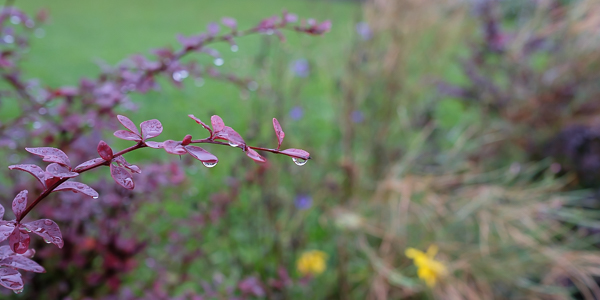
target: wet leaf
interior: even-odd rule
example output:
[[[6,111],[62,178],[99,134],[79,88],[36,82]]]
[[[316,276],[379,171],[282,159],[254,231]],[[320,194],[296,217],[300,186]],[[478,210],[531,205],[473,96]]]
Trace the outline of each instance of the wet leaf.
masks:
[[[139,138],[140,135],[136,125],[127,117],[122,115],[117,115],[117,117],[120,123],[132,133],[136,134]]]
[[[9,268],[0,268],[0,285],[12,290],[19,290],[23,289],[23,282],[21,276],[21,274],[17,271],[13,269]]]
[[[143,139],[138,135],[129,131],[123,130],[118,130],[113,133],[115,137],[125,140],[137,141],[141,141]]]
[[[61,232],[58,225],[53,221],[49,219],[41,219],[35,221],[23,224],[22,226],[28,229],[33,233],[43,238],[45,242],[54,244],[60,248],[63,248],[64,243]]]
[[[279,150],[285,136],[285,134],[280,125],[280,124],[276,118],[273,118],[273,125],[278,141],[278,145],[277,149]]]
[[[171,140],[167,140],[163,142],[163,146],[166,152],[171,154],[182,155],[187,153],[183,146],[181,146],[180,142],[175,141]]]
[[[12,209],[17,219],[19,219],[21,214],[23,213],[26,208],[27,204],[27,198],[28,192],[27,190],[23,190],[15,197],[12,203]]]
[[[30,243],[30,239],[29,234],[15,227],[15,228],[9,237],[9,247],[10,245],[12,251],[18,254],[22,254],[26,252],[28,249]]]
[[[90,197],[94,198],[98,198],[98,193],[93,189],[87,185],[79,182],[68,181],[59,185],[53,192],[62,191],[71,191],[81,193]]]
[[[51,163],[53,164],[49,164],[46,168],[46,172],[53,176],[51,177],[66,178],[72,178],[78,176],[79,174],[75,172],[71,172],[68,168],[62,165],[55,163]]]
[[[110,161],[113,157],[113,151],[109,145],[105,142],[102,139],[97,146],[97,151],[100,156],[100,157],[106,161]]]
[[[16,255],[12,255],[7,257],[3,259],[0,259],[0,266],[4,266],[27,271],[39,273],[46,273],[45,269],[40,265],[34,261],[21,255]]]
[[[218,162],[218,158],[214,155],[202,148],[197,146],[189,145],[184,147],[186,152],[188,153],[193,157],[203,162],[212,163],[216,163]]]
[[[21,164],[19,165],[13,165],[9,166],[10,171],[11,170],[19,170],[27,172],[34,176],[45,188],[45,174],[44,170],[39,167],[39,166],[31,164]]]
[[[36,155],[43,157],[43,161],[49,162],[53,162],[61,164],[66,166],[70,168],[70,162],[68,156],[64,152],[59,149],[50,147],[40,147],[36,148],[24,148],[29,152]]]
[[[163,148],[164,146],[162,142],[146,141],[145,143],[148,147],[156,149]]]
[[[247,156],[254,160],[254,161],[263,163],[266,162],[266,159],[259,154],[253,149],[249,148],[247,148],[246,152]]]
[[[281,153],[289,156],[301,158],[307,160],[305,159],[310,159],[310,155],[309,152],[306,151],[301,149],[296,149],[290,148],[292,149],[287,149],[280,152]]]
[[[96,165],[100,163],[105,162],[105,160],[101,158],[94,158],[96,159],[89,160],[77,166],[74,170],[75,171],[80,171],[89,167]]]
[[[11,235],[15,228],[15,223],[10,221],[0,221],[0,242],[1,242],[7,239]]]
[[[211,124],[213,128],[213,132],[216,133],[224,129],[225,126],[223,120],[217,115],[213,115],[211,118]]]
[[[111,163],[110,167],[111,175],[115,182],[127,189],[131,189],[130,190],[134,189],[135,184],[134,183],[132,176],[124,167],[117,166]]]
[[[146,121],[145,121],[140,124],[143,140],[144,140],[155,137],[161,134],[163,130],[162,124],[158,120],[154,119]]]
[[[232,144],[236,146],[245,146],[245,142],[241,136],[234,130],[231,127],[225,126],[222,130],[215,135],[215,139],[221,139],[229,141],[231,145]]]

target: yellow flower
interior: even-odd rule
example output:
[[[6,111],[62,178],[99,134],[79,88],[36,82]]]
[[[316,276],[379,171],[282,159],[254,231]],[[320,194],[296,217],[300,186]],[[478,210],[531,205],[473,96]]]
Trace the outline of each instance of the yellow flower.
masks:
[[[326,267],[327,254],[324,252],[316,250],[308,251],[303,253],[297,261],[297,269],[302,275],[306,275],[310,274],[315,275],[319,275],[325,271]]]
[[[413,259],[414,264],[417,268],[417,274],[420,279],[424,280],[428,287],[432,287],[435,285],[438,279],[446,274],[447,270],[445,266],[440,262],[434,259],[434,257],[438,251],[438,247],[436,245],[432,245],[428,248],[427,253],[425,253],[417,249],[411,248],[406,249],[405,254],[407,257]]]

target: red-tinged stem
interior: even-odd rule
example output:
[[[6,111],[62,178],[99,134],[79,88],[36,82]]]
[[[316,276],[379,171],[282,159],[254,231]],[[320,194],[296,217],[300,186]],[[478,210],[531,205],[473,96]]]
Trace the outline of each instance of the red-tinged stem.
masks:
[[[256,150],[264,151],[273,153],[277,154],[281,154],[292,157],[304,159],[311,159],[311,157],[306,158],[288,154],[287,153],[283,153],[281,150],[277,149],[258,147],[246,145],[246,147]],[[230,145],[227,143],[213,140],[213,139],[208,138],[206,139],[197,140],[193,140],[189,143],[206,143],[213,144],[226,145]],[[235,146],[240,149],[244,150],[242,146]]]

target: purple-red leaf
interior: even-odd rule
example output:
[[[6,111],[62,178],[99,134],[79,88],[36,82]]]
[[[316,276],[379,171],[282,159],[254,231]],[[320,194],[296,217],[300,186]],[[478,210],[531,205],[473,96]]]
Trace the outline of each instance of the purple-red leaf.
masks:
[[[0,268],[0,285],[12,290],[22,290],[23,288],[23,282],[21,276],[21,274],[17,271],[11,268]]]
[[[61,184],[55,189],[54,188],[54,192],[61,191],[69,191],[81,193],[90,197],[94,198],[98,198],[98,193],[93,189],[87,185],[79,182],[68,181]]]
[[[23,213],[26,208],[27,204],[27,198],[28,192],[27,190],[23,190],[15,197],[12,203],[12,209],[14,213],[16,218],[19,219],[21,214]]]
[[[179,141],[167,140],[163,142],[163,146],[166,152],[172,154],[181,155],[186,154],[186,151]]]
[[[259,154],[253,149],[249,148],[247,148],[246,151],[247,156],[254,160],[254,161],[263,163],[266,162],[266,159]]]
[[[15,223],[11,221],[0,221],[0,242],[2,242],[8,238],[14,230],[15,228]]]
[[[9,237],[9,244],[11,248],[12,251],[18,254],[22,254],[26,252],[28,249],[30,242],[30,238],[28,233],[20,230],[17,226],[13,231]]]
[[[39,166],[31,164],[21,164],[19,165],[13,165],[9,166],[10,171],[11,170],[15,170],[13,169],[24,171],[29,173],[32,175],[45,187],[45,174],[44,170],[39,167]]]
[[[120,123],[131,132],[137,135],[138,136],[140,135],[136,125],[128,118],[126,117],[127,116],[117,115],[117,117]]]
[[[210,127],[203,122],[198,118],[196,117],[192,114],[191,114],[187,116],[191,118],[192,118],[196,123],[201,125],[202,126],[207,130],[208,130],[212,138],[212,131]]]
[[[49,164],[46,168],[46,175],[50,174],[52,177],[56,177],[61,179],[64,178],[71,178],[75,177],[79,175],[78,173],[69,171],[69,169],[62,165],[55,163],[51,163],[53,164]],[[48,178],[48,176],[46,176],[46,181]]]
[[[306,151],[301,149],[295,149],[291,148],[293,149],[287,149],[280,152],[281,153],[289,156],[294,157],[305,159],[305,160],[310,159],[310,155],[309,152]]]
[[[113,151],[109,145],[105,142],[102,139],[97,146],[97,151],[100,156],[100,157],[106,161],[110,161],[113,157]]]
[[[126,140],[136,141],[140,141],[143,139],[138,135],[129,131],[123,130],[118,130],[114,132],[114,136],[121,139]]]
[[[83,169],[96,165],[100,163],[105,162],[105,160],[101,158],[94,158],[96,159],[89,160],[77,166],[74,170],[75,171],[80,171]]]
[[[224,129],[225,126],[223,120],[217,115],[213,115],[211,118],[211,123],[213,128],[213,132],[216,133]]]
[[[5,209],[0,203],[0,220],[3,219],[5,211]]]
[[[278,141],[278,145],[277,149],[279,150],[283,140],[285,136],[285,134],[280,125],[280,124],[276,118],[273,118],[273,125]]]
[[[21,225],[33,233],[43,238],[46,243],[52,243],[61,248],[63,247],[64,243],[61,232],[58,226],[54,221],[47,219],[42,219],[27,223]]]
[[[0,266],[4,266],[9,267],[16,269],[21,269],[27,271],[39,273],[45,273],[45,269],[34,261],[21,255],[11,255],[3,259],[0,259]]]
[[[50,147],[40,147],[36,148],[24,148],[29,152],[36,155],[43,157],[43,161],[49,162],[53,162],[61,164],[66,166],[70,168],[70,162],[68,156],[64,152],[59,149]]]
[[[210,163],[216,163],[218,162],[218,158],[214,155],[202,148],[197,146],[189,145],[184,147],[186,152],[188,153],[193,157],[203,162]]]
[[[146,121],[145,121],[140,124],[143,140],[144,140],[155,137],[161,134],[163,130],[162,124],[158,120],[154,119]]]
[[[245,146],[245,142],[241,136],[234,130],[230,127],[226,126],[224,128],[215,135],[215,139],[223,139],[229,141],[230,145],[235,147],[240,146]]]
[[[163,148],[164,146],[162,142],[146,141],[148,142],[145,142],[146,145],[151,148],[158,149]]]
[[[111,163],[110,167],[111,175],[115,182],[127,189],[131,189],[130,190],[134,189],[135,184],[134,183],[132,176],[124,167],[117,166]]]
[[[128,163],[123,156],[117,156],[119,157],[115,157],[113,161],[117,163],[117,164],[130,170],[131,172],[139,174],[141,171],[139,167]]]

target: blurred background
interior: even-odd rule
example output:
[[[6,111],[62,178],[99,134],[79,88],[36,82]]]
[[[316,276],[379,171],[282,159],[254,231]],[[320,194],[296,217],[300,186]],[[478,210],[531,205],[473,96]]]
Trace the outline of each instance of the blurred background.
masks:
[[[159,139],[203,138],[206,132],[185,115],[193,114],[206,122],[216,113],[251,145],[271,147],[276,143],[270,119],[276,116],[287,135],[283,147],[309,150],[313,159],[297,167],[289,157],[262,152],[269,162],[257,164],[232,147],[205,147],[220,158],[217,167],[208,168],[188,157],[181,158],[148,148],[125,156],[141,168],[134,191],[125,191],[111,181],[106,169],[84,175],[82,180],[101,193],[95,201],[70,192],[49,197],[34,214],[58,221],[66,241],[62,251],[33,238],[34,258],[48,270],[43,274],[23,273],[27,285],[21,294],[0,290],[9,299],[600,299],[600,84],[600,2],[593,0],[451,0],[277,1],[273,0],[179,1],[32,1],[11,4],[36,18],[27,47],[22,46],[18,64],[2,60],[12,55],[17,34],[3,26],[0,96],[0,150],[5,164],[41,163],[22,149],[34,146],[60,146],[77,164],[97,156],[95,146],[101,138],[118,150],[132,144],[112,137],[117,125],[116,114],[124,114],[136,122],[158,118],[165,128]],[[232,16],[241,28],[249,28],[284,9],[305,18],[333,21],[331,31],[319,37],[288,31],[285,43],[271,33],[238,38],[236,48],[224,42],[213,47],[221,53],[221,62],[203,53],[193,53],[182,60],[210,67],[205,74],[179,71],[156,79],[160,88],[138,93],[118,90],[118,99],[110,108],[103,106],[97,93],[82,97],[80,92],[114,75],[119,66],[136,53],[152,58],[151,50],[167,46],[180,49],[176,34],[190,35],[205,31],[207,24]],[[0,172],[0,203],[8,208],[17,190],[40,190],[30,175]],[[33,100],[54,95],[53,103],[31,104],[35,109],[20,119],[26,105],[22,94],[11,92],[16,77],[25,82]],[[17,26],[25,21],[7,17],[2,22]]]

